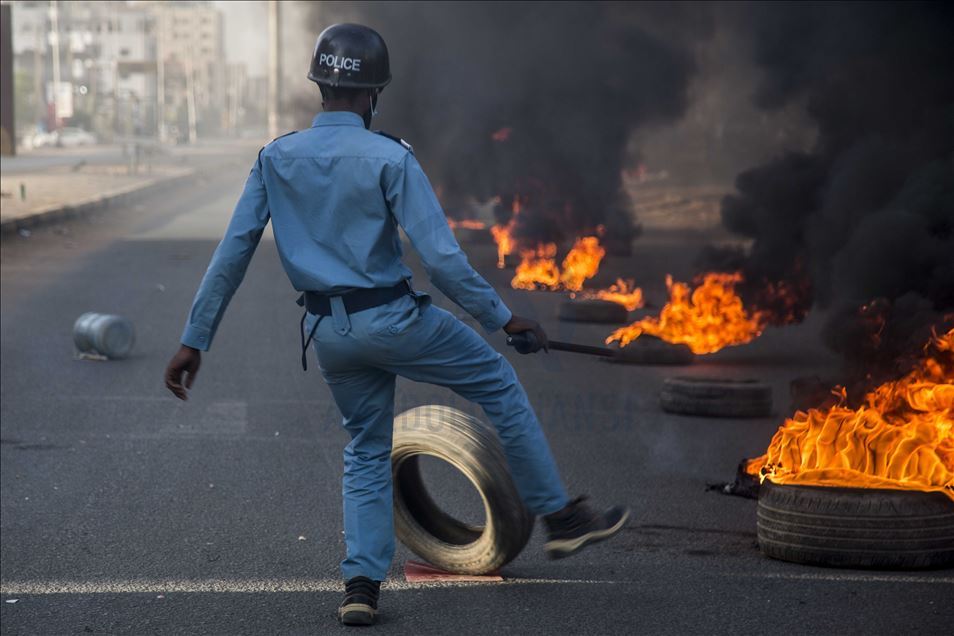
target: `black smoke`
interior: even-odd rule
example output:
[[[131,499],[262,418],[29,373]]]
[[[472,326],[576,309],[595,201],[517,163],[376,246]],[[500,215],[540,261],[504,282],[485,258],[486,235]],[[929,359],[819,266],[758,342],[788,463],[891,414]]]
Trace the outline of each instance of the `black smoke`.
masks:
[[[738,175],[735,194],[723,200],[722,217],[726,229],[755,241],[742,264],[748,279],[773,281],[801,278],[805,304],[833,308],[833,318],[826,331],[828,340],[839,347],[858,339],[860,308],[874,301],[883,317],[897,316],[913,306],[927,323],[954,307],[954,11],[949,3],[767,3],[747,6],[740,14],[739,31],[751,34],[754,58],[760,70],[755,100],[767,112],[802,99],[818,128],[818,141],[812,152],[791,153]],[[904,341],[916,328],[907,321],[894,340]],[[881,326],[884,335],[900,330]],[[896,349],[885,344],[885,356]],[[872,332],[864,337],[879,341]]]
[[[411,142],[451,216],[467,216],[466,203],[501,198],[495,213],[499,221],[508,221],[515,196],[523,203],[515,235],[527,242],[569,240],[604,224],[610,235],[628,242],[635,232],[630,207],[620,188],[624,150],[631,131],[642,124],[674,121],[686,108],[688,82],[695,68],[689,44],[708,33],[710,26],[706,4],[578,3],[434,3],[381,2],[350,4],[314,3],[308,27],[316,34],[333,22],[347,20],[365,24],[381,32],[390,50],[393,81],[381,96],[378,126]]]

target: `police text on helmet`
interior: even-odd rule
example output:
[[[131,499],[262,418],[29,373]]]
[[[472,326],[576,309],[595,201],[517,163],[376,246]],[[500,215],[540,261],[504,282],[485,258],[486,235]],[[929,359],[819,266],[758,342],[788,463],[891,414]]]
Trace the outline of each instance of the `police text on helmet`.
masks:
[[[319,58],[319,64],[341,69],[355,71],[360,71],[361,59],[357,58],[341,57],[333,55],[322,53]]]

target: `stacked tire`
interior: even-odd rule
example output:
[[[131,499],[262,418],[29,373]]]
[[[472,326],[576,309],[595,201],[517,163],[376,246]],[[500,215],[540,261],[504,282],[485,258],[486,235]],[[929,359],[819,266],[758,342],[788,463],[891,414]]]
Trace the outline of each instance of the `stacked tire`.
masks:
[[[758,543],[763,554],[775,559],[813,565],[853,568],[902,569],[940,568],[954,566],[954,500],[943,493],[902,490],[778,485],[766,480],[761,485],[758,506]]]

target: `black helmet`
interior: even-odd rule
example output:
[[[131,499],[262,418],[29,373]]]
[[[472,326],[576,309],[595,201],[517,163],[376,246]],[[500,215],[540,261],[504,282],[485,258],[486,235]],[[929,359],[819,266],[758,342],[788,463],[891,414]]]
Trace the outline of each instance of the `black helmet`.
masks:
[[[325,29],[317,38],[308,78],[321,85],[350,88],[383,88],[391,81],[388,51],[383,38],[371,28],[356,24],[336,24]]]

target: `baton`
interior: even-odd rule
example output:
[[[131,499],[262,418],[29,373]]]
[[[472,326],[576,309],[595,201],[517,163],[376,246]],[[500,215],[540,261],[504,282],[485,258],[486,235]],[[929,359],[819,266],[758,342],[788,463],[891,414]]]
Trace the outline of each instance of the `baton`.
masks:
[[[615,357],[619,354],[613,349],[573,343],[549,340],[548,348],[553,350],[606,357]],[[507,336],[507,344],[514,347],[518,353],[525,354],[532,353],[539,350],[540,346],[535,334],[531,331],[527,331]]]

